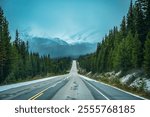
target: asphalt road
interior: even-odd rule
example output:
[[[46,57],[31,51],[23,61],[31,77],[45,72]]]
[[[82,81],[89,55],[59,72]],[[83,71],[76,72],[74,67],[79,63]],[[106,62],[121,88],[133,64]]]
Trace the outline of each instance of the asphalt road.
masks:
[[[76,61],[73,61],[72,67],[69,74],[58,76],[46,78],[40,80],[36,80],[27,82],[14,84],[10,85],[0,86],[0,99],[3,100],[142,100],[145,98],[140,97],[111,86],[101,83],[86,77],[78,74],[77,72]]]

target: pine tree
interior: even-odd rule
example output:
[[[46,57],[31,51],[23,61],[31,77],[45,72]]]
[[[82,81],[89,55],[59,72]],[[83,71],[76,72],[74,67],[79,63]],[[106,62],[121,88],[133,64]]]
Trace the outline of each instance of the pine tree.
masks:
[[[10,37],[8,29],[8,23],[5,17],[4,19],[3,32],[3,36],[4,44],[3,42],[4,46],[5,55],[5,59],[4,64],[5,62],[4,71],[4,77],[6,78],[10,72],[11,62],[10,53],[11,55],[11,48]]]
[[[129,32],[125,40],[125,45],[126,51],[125,52],[127,56],[128,61],[127,59],[128,62],[127,65],[128,63],[127,67],[128,65],[128,69],[132,68],[132,57],[133,47],[133,43],[135,43],[134,40],[134,38],[131,32]]]
[[[142,51],[141,47],[142,49],[141,44],[141,43],[137,36],[137,33],[133,39],[132,48],[132,63],[134,68],[140,68],[142,64],[142,54],[141,49]]]
[[[19,53],[20,51],[20,47],[19,49],[20,45],[20,41],[19,34],[18,30],[16,30],[16,36],[15,34],[16,38],[15,36],[14,47],[15,45]]]
[[[120,30],[123,37],[124,38],[125,38],[127,33],[126,30],[126,20],[125,16],[124,16],[122,21]]]
[[[140,39],[142,46],[142,48],[144,48],[144,44],[146,39],[146,31],[145,27],[146,27],[144,20],[144,15],[142,7],[142,3],[141,0],[137,0],[135,7],[136,9],[136,16],[135,14],[136,18],[135,20],[136,26],[136,32],[138,36],[138,39]]]
[[[4,41],[2,36],[3,34],[2,35],[3,31],[2,33],[3,27],[3,19],[4,21],[3,11],[0,6],[0,84],[2,82],[4,78],[3,74],[3,70],[4,62],[3,63],[5,54],[4,46],[3,42],[4,44]]]
[[[11,48],[11,56],[10,54],[11,60],[11,71],[7,79],[7,81],[11,81],[10,82],[12,81],[13,82],[18,80],[19,74],[19,59],[20,59],[16,46],[13,45]]]
[[[146,0],[146,9],[145,13],[146,17],[145,22],[146,20],[146,26],[147,34],[150,30],[150,0]]]
[[[126,53],[124,53],[126,50],[125,45],[125,41],[122,41],[118,47],[118,50],[116,51],[117,55],[116,53],[115,65],[115,69],[118,70],[123,70],[123,71],[127,69],[126,63],[127,63],[126,59],[127,61],[126,57]]]
[[[145,43],[144,57],[144,65],[145,73],[150,76],[150,33],[149,31],[146,42]]]
[[[6,19],[3,15],[3,11],[0,7],[0,83],[4,82],[10,71],[11,64],[10,53],[11,49],[10,38],[8,28],[8,23]]]
[[[133,8],[133,4],[132,0],[131,1],[130,6],[127,16],[127,31],[132,33],[133,35],[135,31],[134,28],[134,19]]]
[[[123,71],[127,71],[128,69],[132,67],[131,59],[132,55],[131,52],[132,54],[132,41],[133,37],[131,33],[128,34],[128,35],[120,44],[117,51],[116,62],[115,63],[116,65],[115,66],[117,70],[119,69]]]

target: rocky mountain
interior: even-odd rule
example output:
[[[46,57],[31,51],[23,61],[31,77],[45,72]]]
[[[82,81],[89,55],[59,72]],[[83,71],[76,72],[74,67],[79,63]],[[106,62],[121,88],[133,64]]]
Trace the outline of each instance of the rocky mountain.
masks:
[[[45,38],[37,37],[33,37],[29,39],[28,38],[29,46],[29,50],[32,52],[37,52],[41,54],[39,55],[44,55],[51,54],[49,55],[53,58],[62,57],[77,57],[81,55],[83,55],[94,52],[96,49],[97,44],[95,42],[94,44],[88,43],[79,43],[69,44],[61,39],[57,38]]]

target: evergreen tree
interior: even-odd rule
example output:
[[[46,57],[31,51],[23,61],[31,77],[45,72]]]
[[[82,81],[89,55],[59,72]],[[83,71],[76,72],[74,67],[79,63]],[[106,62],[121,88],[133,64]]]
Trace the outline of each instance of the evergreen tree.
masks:
[[[120,30],[123,37],[123,38],[126,37],[127,32],[126,31],[126,20],[125,16],[124,16],[122,21]]]
[[[145,73],[150,76],[150,33],[149,31],[146,42],[145,43],[144,57],[144,65]]]
[[[4,79],[3,72],[4,61],[3,63],[5,54],[4,46],[4,44],[3,35],[2,37],[3,33],[2,30],[3,32],[3,22],[4,20],[3,11],[0,6],[0,81],[1,83]]]
[[[20,52],[20,43],[19,34],[18,30],[16,30],[15,41],[14,40],[14,45],[18,51],[19,54]]]
[[[13,45],[11,48],[11,56],[10,54],[11,60],[11,71],[8,77],[7,76],[7,81],[13,81],[11,82],[16,81],[17,81],[19,76],[19,61],[20,57],[17,50],[16,46]]]
[[[122,41],[118,47],[118,50],[116,52],[116,58],[114,64],[115,62],[115,69],[118,70],[126,71],[130,68],[132,67],[132,61],[131,63],[132,53],[132,41],[133,37],[131,33],[129,33],[127,37]]]
[[[5,60],[3,61],[5,65],[4,64],[3,70],[4,74],[4,78],[6,78],[10,72],[11,62],[10,54],[11,52],[11,48],[10,37],[8,29],[8,23],[6,19],[7,18],[4,18],[3,31],[2,38],[4,39],[1,39],[5,42],[2,44],[4,44],[5,58],[4,56]]]
[[[142,49],[140,40],[138,38],[137,33],[133,39],[133,41],[132,45],[133,43],[132,48],[132,63],[134,68],[140,68],[142,64],[142,50],[141,52]]]
[[[146,34],[147,32],[147,35],[150,30],[150,0],[146,0],[145,4],[146,2],[146,9],[145,13],[146,17],[145,21],[146,23],[146,31],[147,29]]]
[[[3,11],[0,7],[0,82],[4,82],[10,71],[11,62],[10,59],[10,53],[11,49],[10,38],[8,28],[8,23],[6,19],[3,15]]]
[[[132,0],[131,1],[130,6],[127,16],[127,29],[129,33],[130,31],[133,35],[135,31],[134,30],[134,19],[133,8],[133,4]]]
[[[146,37],[146,32],[145,25],[146,27],[144,20],[144,14],[142,8],[142,4],[140,0],[138,0],[136,3],[136,7],[135,5],[136,9],[136,16],[135,14],[136,18],[135,20],[136,26],[136,32],[138,36],[138,39],[140,39],[142,46],[143,49],[144,47],[144,45]]]

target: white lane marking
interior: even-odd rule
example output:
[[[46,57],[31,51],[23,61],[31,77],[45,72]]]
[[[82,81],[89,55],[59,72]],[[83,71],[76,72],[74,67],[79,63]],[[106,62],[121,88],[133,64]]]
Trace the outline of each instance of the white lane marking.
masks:
[[[93,88],[101,95],[105,98],[105,99],[110,100],[109,98],[100,91],[95,87],[91,84],[85,80],[83,80],[87,83]]]
[[[104,85],[108,86],[123,92],[136,97],[139,98],[143,99],[144,100],[149,100],[145,98],[137,95],[135,94],[133,94],[124,90],[121,89],[114,86],[108,85],[110,84],[105,84],[105,83],[94,80],[87,77],[79,74],[80,77],[81,75],[81,77],[86,79],[90,81],[92,81],[103,84]]]
[[[27,100],[34,100],[38,98],[39,97],[44,94],[45,91],[51,88],[56,86],[58,84],[64,81],[70,77],[70,76],[67,77],[64,79],[58,82],[51,86],[50,86],[36,94]]]

